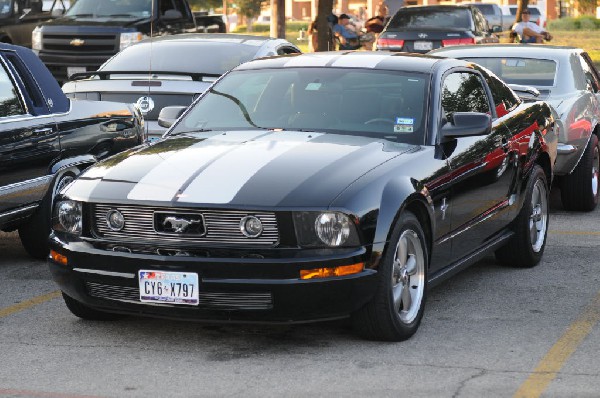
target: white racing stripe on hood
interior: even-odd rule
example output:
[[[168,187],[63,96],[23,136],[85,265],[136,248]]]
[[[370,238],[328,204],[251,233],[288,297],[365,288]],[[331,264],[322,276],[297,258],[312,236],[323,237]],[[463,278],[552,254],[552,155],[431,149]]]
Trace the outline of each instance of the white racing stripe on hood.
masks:
[[[253,131],[251,132],[234,132],[211,137],[178,152],[150,170],[128,194],[128,199],[137,200],[170,201],[193,175],[216,158],[234,147],[230,142],[244,142],[266,133],[263,131]],[[223,145],[218,144],[223,141]]]
[[[269,163],[290,150],[322,135],[318,133],[298,132],[286,132],[281,134],[276,133],[261,138],[235,149],[218,159],[203,171],[188,187],[182,194],[182,201],[192,197],[195,203],[230,203],[236,195],[252,176]]]
[[[389,55],[365,55],[360,57],[360,68],[375,68],[378,64],[384,60],[389,59]],[[331,66],[334,67],[352,67],[357,66],[357,59],[353,57],[340,57],[334,61]]]
[[[292,58],[287,62],[285,63],[284,67],[300,67],[311,66],[315,67],[322,66],[326,66],[332,59],[331,55],[327,55],[319,54],[315,53],[308,56],[296,57]]]

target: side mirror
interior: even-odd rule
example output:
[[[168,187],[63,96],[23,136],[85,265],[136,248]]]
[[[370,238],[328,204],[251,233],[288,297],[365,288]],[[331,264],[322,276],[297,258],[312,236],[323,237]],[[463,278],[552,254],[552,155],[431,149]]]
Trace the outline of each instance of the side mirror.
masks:
[[[491,29],[491,33],[501,33],[502,31],[502,27],[499,25],[493,25]]]
[[[441,128],[442,137],[451,139],[454,138],[472,136],[483,136],[489,134],[491,131],[492,120],[490,115],[485,113],[471,112],[456,112],[452,114],[453,123],[445,123]]]
[[[181,12],[177,10],[173,9],[169,9],[164,12],[162,19],[166,21],[179,20],[183,18],[183,16]]]
[[[159,114],[158,125],[162,127],[167,128],[171,127],[175,122],[183,113],[187,108],[183,106],[167,106],[169,107],[162,108]]]

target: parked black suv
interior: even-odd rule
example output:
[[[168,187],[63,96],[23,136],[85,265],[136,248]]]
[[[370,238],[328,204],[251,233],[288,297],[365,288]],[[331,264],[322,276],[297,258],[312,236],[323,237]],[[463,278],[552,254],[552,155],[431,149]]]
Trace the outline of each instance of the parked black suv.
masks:
[[[187,0],[78,0],[63,17],[42,24],[32,32],[32,47],[60,83],[66,81],[71,74],[97,70],[101,64],[121,50],[148,37],[197,31],[195,19]]]
[[[490,29],[484,16],[478,9],[472,6],[460,6],[446,5],[439,6],[402,7],[392,18],[380,36],[377,43],[377,49],[382,50],[424,53],[442,47],[457,45],[466,45],[486,43],[498,43],[498,37],[493,33],[502,29],[498,26],[494,30]]]
[[[146,138],[143,132],[143,120],[140,113],[131,105],[119,103],[78,100],[73,102],[66,97],[50,73],[32,51],[23,47],[0,43],[0,230],[9,231],[18,229],[21,240],[27,252],[35,258],[45,258],[48,254],[48,238],[50,231],[50,211],[54,196],[83,170],[98,160],[142,143]]]

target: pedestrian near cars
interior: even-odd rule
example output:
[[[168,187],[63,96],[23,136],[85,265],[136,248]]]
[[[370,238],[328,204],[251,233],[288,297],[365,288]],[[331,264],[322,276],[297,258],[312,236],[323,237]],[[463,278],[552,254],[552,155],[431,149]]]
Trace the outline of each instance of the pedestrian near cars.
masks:
[[[549,41],[553,38],[552,37],[549,32],[545,31],[542,27],[535,23],[530,21],[530,14],[529,10],[525,9],[521,15],[522,21],[514,24],[512,30],[520,39],[520,43],[543,43],[544,40]]]
[[[334,35],[339,41],[339,50],[355,50],[360,47],[359,38],[358,32],[350,27],[350,17],[346,14],[341,14],[338,19],[338,23],[333,27],[333,31]]]

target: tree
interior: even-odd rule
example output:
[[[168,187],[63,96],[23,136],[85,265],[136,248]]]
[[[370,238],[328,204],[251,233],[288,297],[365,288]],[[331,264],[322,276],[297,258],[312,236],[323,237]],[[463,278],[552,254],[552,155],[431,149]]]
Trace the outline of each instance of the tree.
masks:
[[[327,21],[328,16],[332,14],[333,6],[333,0],[319,0],[318,4],[317,23],[318,51],[327,51],[335,49],[333,43],[333,37],[329,23],[328,19]]]
[[[247,18],[247,23],[248,31],[252,31],[252,20],[260,15],[261,10],[262,6],[262,0],[236,0],[237,9],[240,14]]]
[[[522,20],[522,14],[523,10],[527,9],[529,1],[530,0],[518,0],[517,3],[517,8],[515,18],[515,23],[523,21]]]
[[[221,8],[223,4],[223,0],[189,0],[190,6],[195,10],[207,10],[217,8]]]

